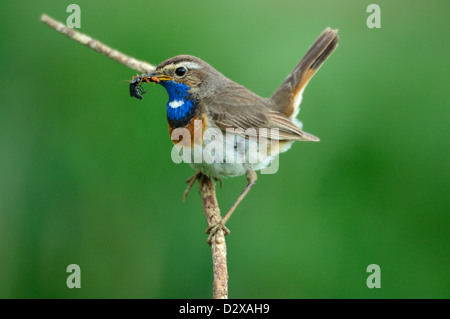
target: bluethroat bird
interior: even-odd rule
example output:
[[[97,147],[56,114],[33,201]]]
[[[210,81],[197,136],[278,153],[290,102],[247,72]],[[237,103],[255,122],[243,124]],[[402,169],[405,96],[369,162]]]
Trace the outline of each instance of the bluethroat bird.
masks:
[[[218,180],[222,177],[228,177],[246,175],[248,184],[222,220],[220,224],[209,230],[210,236],[220,227],[228,234],[225,224],[233,212],[255,183],[257,178],[255,170],[259,170],[269,165],[272,159],[280,153],[288,150],[294,141],[320,141],[317,137],[303,131],[301,122],[296,119],[299,112],[303,92],[308,82],[323,63],[336,48],[338,40],[337,31],[327,28],[316,40],[303,57],[270,98],[263,98],[224,76],[210,65],[197,57],[186,55],[175,56],[159,64],[153,72],[134,77],[130,84],[130,96],[141,99],[144,92],[142,82],[151,82],[158,83],[166,89],[169,97],[167,104],[167,116],[170,135],[176,130],[182,128],[191,132],[191,139],[179,141],[192,149],[206,150],[206,141],[213,143],[213,139],[205,137],[205,131],[209,128],[213,128],[225,136],[231,131],[231,135],[241,136],[240,141],[249,141],[263,136],[270,142],[276,141],[275,147],[271,146],[266,153],[260,152],[259,141],[256,148],[257,160],[250,161],[248,142],[243,146],[238,144],[239,139],[230,139],[232,147],[224,147],[219,159],[211,162],[201,161],[191,161],[190,165],[196,170],[196,174],[186,181],[189,185],[184,195],[183,200],[194,183],[203,174]],[[198,130],[202,136],[199,143],[194,137]],[[223,143],[223,139],[217,139],[219,143]]]

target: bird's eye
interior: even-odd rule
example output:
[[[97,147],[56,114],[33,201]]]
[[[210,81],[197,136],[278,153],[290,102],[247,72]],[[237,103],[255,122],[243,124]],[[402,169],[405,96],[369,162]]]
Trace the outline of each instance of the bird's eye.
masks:
[[[175,70],[175,74],[180,77],[184,76],[185,75],[187,71],[185,67],[179,67]]]

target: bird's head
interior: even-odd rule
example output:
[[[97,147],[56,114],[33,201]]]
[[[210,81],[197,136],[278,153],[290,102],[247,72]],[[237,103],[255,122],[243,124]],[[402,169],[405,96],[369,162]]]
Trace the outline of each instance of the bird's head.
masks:
[[[186,55],[180,55],[169,59],[161,63],[156,67],[155,71],[146,75],[150,82],[156,82],[165,87],[169,95],[169,101],[181,98],[196,100],[212,95],[215,90],[221,82],[223,82],[224,76],[207,63],[197,57]]]

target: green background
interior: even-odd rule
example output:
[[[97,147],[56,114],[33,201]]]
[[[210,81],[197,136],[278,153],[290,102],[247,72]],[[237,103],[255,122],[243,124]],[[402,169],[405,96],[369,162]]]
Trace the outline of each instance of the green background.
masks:
[[[81,1],[81,31],[137,58],[156,64],[176,54],[191,54],[201,57],[227,76],[262,96],[270,96],[326,26],[339,29],[340,45],[310,83],[304,95],[300,117],[306,131],[322,138],[320,143],[295,143],[290,151],[281,155],[278,174],[260,175],[258,182],[228,223],[231,233],[228,237],[229,298],[450,298],[449,249],[450,174],[449,147],[449,1],[375,1],[381,8],[381,30],[366,27],[367,1]],[[129,98],[127,81],[137,73],[53,31],[38,20],[43,12],[65,23],[69,1],[0,1],[0,298],[210,298],[212,294],[212,261],[205,233],[206,223],[197,191],[192,192],[184,205],[181,201],[185,180],[194,172],[187,164],[173,164],[165,114],[167,95],[161,86],[148,86],[144,101]],[[217,197],[223,213],[230,207],[246,183],[245,177],[226,179]],[[81,289],[66,288],[67,265],[78,264],[81,268]],[[381,266],[381,289],[369,289],[366,285],[368,264]]]

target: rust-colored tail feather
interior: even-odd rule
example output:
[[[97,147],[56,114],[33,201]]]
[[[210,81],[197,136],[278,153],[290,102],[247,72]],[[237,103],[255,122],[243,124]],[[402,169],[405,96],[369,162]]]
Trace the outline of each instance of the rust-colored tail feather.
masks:
[[[275,110],[289,117],[296,116],[301,99],[302,92],[306,85],[322,64],[334,50],[337,46],[338,39],[337,30],[332,30],[327,27],[316,40],[290,74],[282,83],[272,96],[273,104],[277,109]]]

